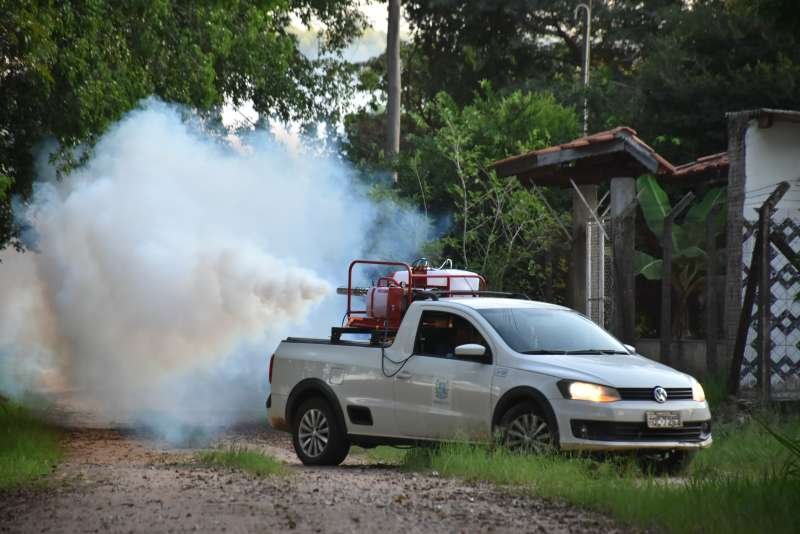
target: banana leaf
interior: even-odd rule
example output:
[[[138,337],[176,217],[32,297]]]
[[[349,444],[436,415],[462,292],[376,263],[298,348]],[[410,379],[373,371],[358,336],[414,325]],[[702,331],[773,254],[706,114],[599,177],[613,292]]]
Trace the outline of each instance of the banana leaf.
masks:
[[[634,262],[637,275],[642,274],[647,280],[660,280],[662,277],[662,260],[655,258],[644,252],[637,251]]]
[[[667,195],[654,176],[644,175],[637,180],[638,198],[647,225],[660,241],[662,236],[664,221],[671,208]],[[673,250],[677,251],[693,244],[686,232],[680,225],[672,224],[672,242]]]
[[[712,210],[717,204],[721,203],[724,197],[724,189],[721,187],[708,190],[699,202],[694,202],[689,209],[685,218],[685,223],[696,224],[700,224],[704,226],[708,217]]]
[[[655,235],[659,237],[662,236],[664,220],[671,208],[667,194],[661,187],[654,176],[650,175],[643,175],[637,179],[638,198],[646,224]]]
[[[718,205],[723,204],[725,192],[724,188],[715,188],[708,191],[699,202],[694,203],[689,209],[682,225],[686,241],[679,244],[681,248],[693,246],[699,246],[704,247],[706,244],[706,228],[707,220],[712,214],[712,210]],[[722,229],[725,215],[721,209],[714,214],[712,225],[714,235],[718,234]]]
[[[706,257],[706,253],[703,249],[698,246],[689,246],[678,250],[673,253],[673,258],[692,258],[690,259],[700,258],[704,259]]]

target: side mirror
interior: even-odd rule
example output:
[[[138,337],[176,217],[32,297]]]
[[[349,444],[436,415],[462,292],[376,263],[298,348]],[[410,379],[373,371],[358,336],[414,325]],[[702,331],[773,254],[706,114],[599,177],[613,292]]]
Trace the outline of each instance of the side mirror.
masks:
[[[464,344],[456,347],[454,352],[456,356],[465,357],[480,357],[484,356],[486,352],[486,348],[482,345],[478,344]]]
[[[624,344],[624,347],[632,354],[636,354],[636,348],[633,346],[628,344]]]

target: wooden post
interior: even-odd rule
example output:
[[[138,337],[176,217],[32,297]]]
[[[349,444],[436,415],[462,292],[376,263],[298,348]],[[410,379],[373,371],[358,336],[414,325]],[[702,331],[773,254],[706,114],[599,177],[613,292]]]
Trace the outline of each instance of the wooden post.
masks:
[[[579,186],[580,191],[589,206],[585,205],[578,191],[572,190],[572,232],[571,255],[569,269],[569,284],[568,288],[569,306],[582,313],[587,313],[587,297],[586,293],[587,275],[587,247],[586,224],[593,219],[589,209],[596,210],[597,206],[597,185]]]
[[[633,220],[636,206],[636,198],[635,179],[626,177],[611,178],[610,187],[610,211],[612,218],[612,254],[614,265],[614,301],[612,323],[612,331],[615,335],[626,343],[635,344],[635,282],[634,261],[635,253],[634,246],[635,236]]]
[[[751,320],[758,278],[758,272],[760,264],[758,260],[758,252],[761,247],[761,234],[756,232],[755,244],[751,258],[749,274],[747,279],[744,297],[741,308],[738,327],[733,349],[733,354],[728,381],[728,394],[734,396],[738,394],[740,381],[740,376],[748,330]]]
[[[770,397],[770,372],[771,368],[770,361],[770,342],[771,318],[769,281],[771,269],[769,254],[770,246],[768,237],[771,214],[769,207],[766,203],[759,210],[758,230],[761,237],[758,253],[759,270],[758,283],[758,332],[759,340],[758,347],[760,372],[758,376],[762,402],[766,404]]]
[[[759,300],[759,353],[760,369],[759,378],[761,394],[761,399],[764,404],[768,403],[770,399],[771,379],[771,356],[770,352],[771,330],[771,321],[772,315],[770,301],[770,286],[771,264],[769,256],[770,246],[770,228],[771,218],[776,205],[788,190],[789,182],[781,182],[764,203],[759,210],[758,230],[761,238],[758,252],[760,265],[758,280],[759,284],[758,292]]]
[[[705,291],[706,295],[706,366],[708,375],[715,376],[720,372],[717,349],[719,338],[718,334],[719,328],[719,309],[717,295],[717,288],[715,283],[718,265],[717,246],[714,219],[721,209],[721,205],[716,205],[710,212],[706,222],[706,254],[707,258],[706,265]]]
[[[660,347],[661,362],[668,365],[672,364],[671,345],[672,338],[671,325],[671,270],[673,245],[672,240],[672,227],[677,216],[684,211],[694,197],[693,193],[689,191],[665,217],[661,239],[662,255],[662,293],[661,298]]]
[[[752,116],[749,112],[727,113],[728,129],[728,155],[729,159],[728,182],[726,193],[726,236],[723,328],[727,350],[731,351],[737,341],[742,314],[743,264],[742,248],[743,226],[743,209],[745,196],[746,174],[746,150],[745,143],[746,133]],[[737,389],[740,369],[736,368]],[[733,360],[738,355],[734,349]]]

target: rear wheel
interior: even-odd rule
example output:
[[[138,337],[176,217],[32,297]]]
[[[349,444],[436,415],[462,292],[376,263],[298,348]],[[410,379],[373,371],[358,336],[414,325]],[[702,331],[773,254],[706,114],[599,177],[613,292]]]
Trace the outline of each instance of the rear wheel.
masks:
[[[555,423],[549,420],[535,403],[527,401],[516,405],[507,411],[501,419],[499,431],[502,443],[510,449],[521,452],[540,454],[556,450],[558,441]]]
[[[304,465],[338,465],[344,460],[350,450],[350,443],[343,428],[328,402],[324,398],[315,397],[302,403],[295,415],[292,428],[293,443],[296,454]]]

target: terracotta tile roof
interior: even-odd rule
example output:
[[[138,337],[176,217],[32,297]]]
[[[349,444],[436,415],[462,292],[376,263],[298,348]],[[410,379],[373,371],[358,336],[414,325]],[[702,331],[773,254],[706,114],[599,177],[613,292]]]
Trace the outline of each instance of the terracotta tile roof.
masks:
[[[726,152],[704,157],[690,163],[676,167],[659,154],[639,137],[634,129],[624,126],[589,135],[564,143],[495,161],[492,166],[499,176],[517,176],[525,182],[535,182],[544,185],[569,185],[569,180],[574,178],[577,183],[598,183],[616,176],[638,176],[649,172],[662,177],[667,181],[689,181],[710,176],[718,181],[726,179],[728,162]]]
[[[674,170],[672,174],[675,178],[682,178],[703,173],[716,171],[727,174],[727,170],[729,165],[729,161],[727,151],[702,157],[692,162],[678,166]]]
[[[496,161],[493,165],[500,176],[518,175],[534,171],[540,172],[547,167],[557,168],[565,164],[570,164],[575,161],[604,157],[610,154],[627,152],[630,158],[638,163],[641,168],[641,173],[648,172],[659,174],[671,173],[675,168],[671,164],[637,136],[637,131],[624,125],[610,130],[599,132],[557,145]],[[626,170],[631,167],[626,161]],[[562,157],[553,156],[560,152]]]

